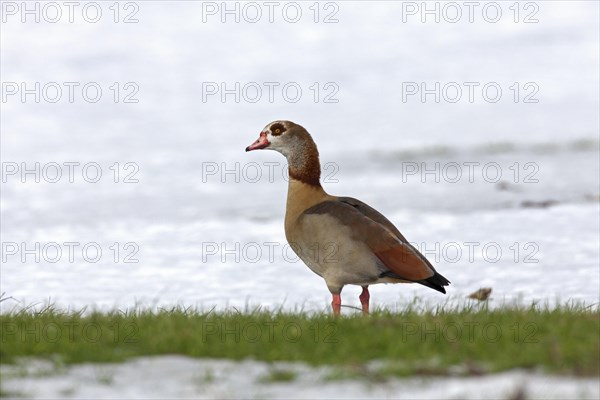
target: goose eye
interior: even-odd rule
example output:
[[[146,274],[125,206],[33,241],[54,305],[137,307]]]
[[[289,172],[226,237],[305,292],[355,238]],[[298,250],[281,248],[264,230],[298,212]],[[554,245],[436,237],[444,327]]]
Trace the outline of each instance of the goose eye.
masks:
[[[275,134],[280,134],[281,132],[281,131],[279,128],[275,130]]]

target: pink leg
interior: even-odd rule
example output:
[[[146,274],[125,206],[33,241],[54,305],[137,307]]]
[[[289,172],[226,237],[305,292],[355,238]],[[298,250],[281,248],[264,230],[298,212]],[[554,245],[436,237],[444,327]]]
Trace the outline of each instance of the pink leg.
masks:
[[[362,286],[362,292],[359,297],[360,301],[361,301],[362,309],[363,313],[368,314],[369,312],[369,305],[370,295],[368,290],[368,286]]]
[[[334,315],[340,315],[341,307],[341,295],[339,294],[332,294],[333,297],[331,305],[332,303],[332,306]]]

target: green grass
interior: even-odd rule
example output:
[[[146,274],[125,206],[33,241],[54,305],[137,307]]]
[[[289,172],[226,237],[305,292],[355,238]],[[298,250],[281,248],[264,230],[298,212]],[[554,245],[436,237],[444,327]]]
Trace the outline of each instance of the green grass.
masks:
[[[295,380],[297,376],[297,373],[293,371],[284,369],[274,369],[269,372],[269,374],[260,380],[264,383],[290,382]]]
[[[244,312],[203,312],[178,308],[160,311],[93,312],[89,313],[65,312],[49,307],[42,311],[21,310],[1,315],[1,338],[0,363],[11,363],[24,356],[47,358],[61,364],[122,361],[130,357],[169,354],[240,360],[247,358],[266,361],[299,361],[314,365],[331,365],[340,367],[331,379],[343,378],[345,374],[362,374],[368,362],[375,361],[381,365],[377,373],[383,376],[434,375],[473,375],[518,368],[529,368],[552,373],[597,376],[600,371],[600,312],[598,308],[573,305],[556,308],[509,306],[490,310],[483,304],[455,309],[416,310],[408,309],[398,312],[379,311],[367,316],[358,314],[336,318],[328,314],[317,314],[256,311]],[[288,373],[275,371],[269,380],[278,381],[295,379]]]

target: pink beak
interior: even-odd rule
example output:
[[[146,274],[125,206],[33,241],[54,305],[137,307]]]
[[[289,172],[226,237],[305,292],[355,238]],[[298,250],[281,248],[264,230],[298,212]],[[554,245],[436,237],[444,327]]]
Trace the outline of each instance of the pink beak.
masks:
[[[270,145],[270,143],[267,139],[267,135],[265,132],[261,132],[259,138],[253,143],[249,146],[245,148],[246,152],[259,149],[263,149]]]

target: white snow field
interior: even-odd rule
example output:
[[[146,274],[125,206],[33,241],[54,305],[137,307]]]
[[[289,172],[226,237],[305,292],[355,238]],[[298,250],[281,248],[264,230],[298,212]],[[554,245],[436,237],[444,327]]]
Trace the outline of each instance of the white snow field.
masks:
[[[600,393],[597,380],[588,378],[568,378],[557,376],[549,376],[518,370],[479,377],[434,377],[381,380],[360,379],[350,380],[332,379],[334,369],[330,367],[313,368],[299,363],[267,363],[248,360],[237,362],[227,360],[195,359],[179,356],[142,357],[118,364],[87,364],[57,369],[52,363],[30,360],[19,366],[1,366],[3,374],[16,377],[6,381],[4,391],[34,398],[74,398],[81,399],[140,398],[149,399],[172,398],[232,399],[236,398],[253,399],[288,398],[301,399],[352,398],[437,399],[509,399],[519,393],[533,399],[597,399]],[[292,377],[290,382],[273,381],[274,373],[285,371]],[[374,363],[368,368],[376,370]]]
[[[324,187],[331,193],[359,198],[385,213],[452,283],[448,297],[417,286],[373,286],[373,305],[394,307],[417,296],[438,303],[461,298],[482,286],[491,286],[496,303],[512,300],[552,302],[574,300],[596,303],[600,295],[599,220],[598,2],[536,1],[537,9],[522,9],[519,17],[503,2],[500,21],[492,23],[477,13],[452,24],[446,14],[424,23],[408,4],[389,2],[337,2],[320,11],[317,24],[310,3],[300,3],[302,19],[293,24],[276,13],[272,24],[263,5],[263,18],[252,24],[247,3],[238,3],[240,23],[212,2],[141,1],[122,9],[115,24],[115,10],[102,2],[102,19],[90,24],[77,9],[70,24],[66,8],[62,19],[54,24],[47,8],[37,24],[18,7],[7,11],[1,27],[1,72],[3,82],[18,82],[18,93],[5,86],[1,120],[2,192],[1,196],[2,270],[0,292],[14,299],[2,303],[2,310],[49,301],[68,308],[93,307],[103,309],[180,304],[199,308],[261,306],[323,310],[330,297],[322,280],[307,269],[287,247],[283,232],[286,187],[284,158],[275,152],[243,152],[267,122],[284,117],[305,125],[321,149]],[[472,82],[500,87],[502,95],[495,103],[478,91],[457,101],[447,88],[440,98],[409,96],[410,82],[425,83],[427,91],[448,82]],[[208,82],[224,83],[227,90],[253,82],[297,83],[304,94],[296,102],[276,93],[253,102],[251,93],[220,96]],[[74,86],[72,103],[63,82],[92,83],[104,93],[96,103]],[[315,99],[313,82],[337,84],[336,104]],[[40,102],[35,102],[35,83],[61,82],[63,96],[56,101],[55,84],[39,90]],[[526,82],[535,82],[539,91],[524,103]],[[357,304],[355,287],[345,289],[344,303]],[[137,23],[121,23],[130,13]],[[322,23],[331,12],[336,23]],[[125,104],[125,94],[138,102]],[[531,22],[521,21],[535,11]]]

